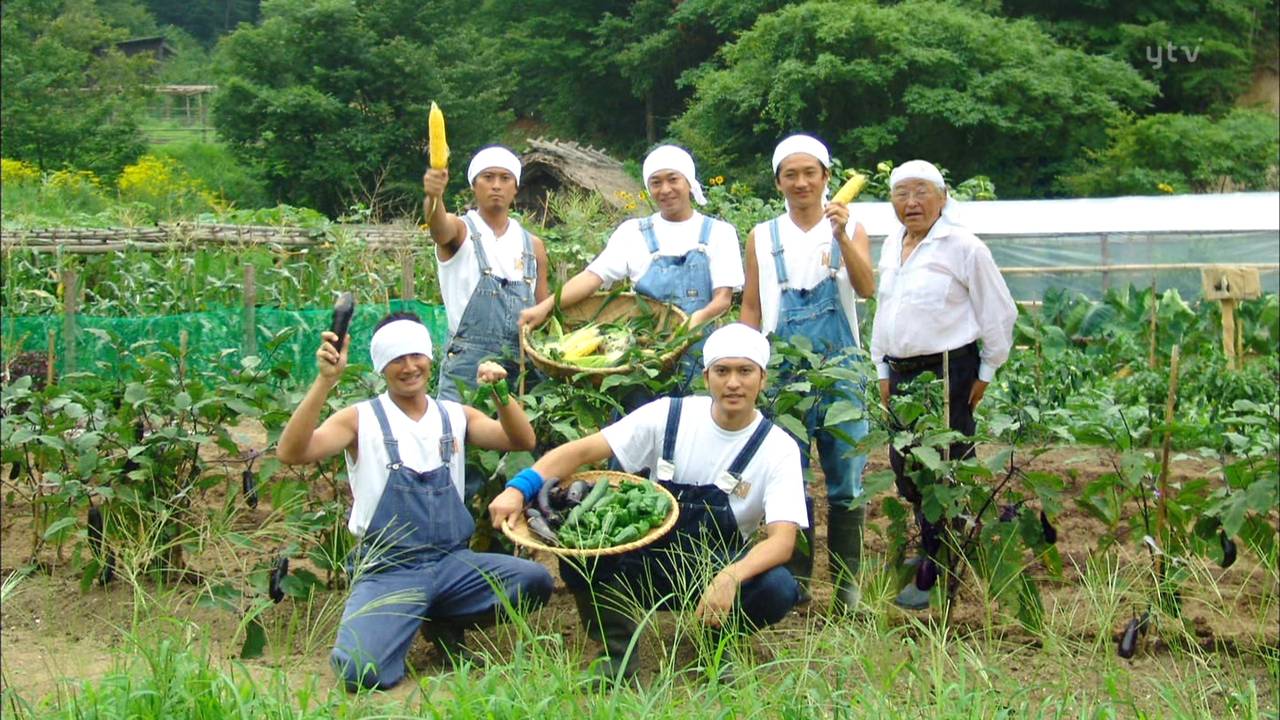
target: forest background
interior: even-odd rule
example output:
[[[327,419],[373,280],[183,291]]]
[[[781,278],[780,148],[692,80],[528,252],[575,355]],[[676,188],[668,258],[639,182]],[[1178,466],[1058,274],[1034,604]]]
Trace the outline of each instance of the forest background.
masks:
[[[988,176],[1003,199],[1273,189],[1277,186],[1277,0],[1090,0],[1073,4],[1032,0],[871,1],[685,0],[366,1],[352,0],[8,0],[3,11],[3,155],[44,171],[91,171],[102,184],[118,185],[121,172],[147,152],[158,131],[152,94],[160,83],[216,85],[210,119],[216,134],[206,142],[174,143],[164,151],[229,207],[254,208],[282,203],[312,208],[336,219],[356,209],[366,220],[418,213],[426,142],[426,110],[433,99],[448,113],[455,185],[462,190],[463,162],[476,147],[500,141],[519,149],[526,138],[543,135],[593,144],[636,166],[646,149],[665,139],[690,147],[706,177],[722,176],[769,195],[768,155],[778,138],[797,130],[823,137],[846,167],[873,167],[880,161],[926,157],[948,168],[955,178]],[[118,41],[160,34],[177,53],[162,61],[113,49]]]

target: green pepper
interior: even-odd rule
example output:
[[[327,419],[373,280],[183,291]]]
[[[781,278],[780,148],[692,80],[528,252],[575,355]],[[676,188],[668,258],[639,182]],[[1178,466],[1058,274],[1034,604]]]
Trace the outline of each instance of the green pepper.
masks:
[[[639,539],[642,535],[636,525],[627,525],[611,537],[611,545],[614,546],[622,545]]]

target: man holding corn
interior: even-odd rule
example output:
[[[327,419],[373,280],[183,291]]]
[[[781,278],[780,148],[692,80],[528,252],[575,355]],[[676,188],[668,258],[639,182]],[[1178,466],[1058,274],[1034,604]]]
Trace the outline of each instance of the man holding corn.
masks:
[[[776,184],[786,201],[787,213],[756,226],[748,236],[746,247],[746,276],[741,321],[783,340],[804,335],[816,353],[853,369],[860,342],[855,296],[869,297],[875,290],[868,236],[862,225],[852,220],[846,203],[827,200],[831,156],[823,143],[808,135],[792,135],[777,145],[772,162]],[[862,417],[846,419],[827,427],[828,410],[839,400],[861,408],[864,382],[842,380],[810,409],[805,418],[808,434],[816,443],[827,488],[828,512],[828,547],[836,610],[855,610],[861,596],[855,579],[860,567],[864,516],[862,478],[866,457],[850,445],[867,434],[867,421]],[[792,569],[804,580],[812,573],[812,530],[808,531],[810,555],[796,554]],[[802,461],[808,467],[809,441],[800,443]],[[807,368],[793,367],[785,372],[800,378]],[[807,504],[812,518],[812,501]]]
[[[560,573],[574,596],[585,629],[604,647],[592,670],[599,681],[632,677],[636,652],[629,649],[637,626],[636,615],[654,607],[693,607],[698,618],[716,634],[732,628],[748,632],[779,621],[795,606],[800,589],[785,565],[794,548],[796,533],[806,522],[799,452],[789,436],[756,410],[756,400],[766,384],[770,346],[762,333],[736,322],[716,330],[707,339],[702,359],[709,396],[660,398],[641,407],[597,433],[554,449],[515,477],[488,508],[495,528],[519,513],[544,483],[568,476],[583,466],[615,457],[626,471],[648,475],[675,495],[681,512],[673,531],[639,550],[594,559],[585,565],[561,561]],[[750,543],[763,529],[763,540]]]
[[[521,313],[547,297],[547,253],[542,240],[530,234],[509,214],[520,182],[521,162],[508,148],[493,146],[480,150],[469,163],[467,177],[475,197],[475,208],[460,217],[446,211],[442,197],[449,178],[448,169],[428,169],[424,177],[424,210],[436,249],[439,280],[451,335],[441,359],[437,395],[442,399],[459,400],[461,387],[472,387],[477,366],[483,359],[497,359],[514,379],[517,375],[519,347],[518,320]]]
[[[651,216],[624,221],[610,237],[602,253],[582,271],[567,281],[560,293],[561,307],[572,307],[606,285],[630,278],[637,293],[679,307],[689,315],[688,325],[695,329],[721,316],[730,307],[733,293],[743,285],[743,270],[736,229],[729,223],[702,215],[692,207],[695,201],[702,206],[706,201],[691,156],[684,150],[670,144],[655,148],[644,160],[643,173],[649,194],[660,210]],[[521,325],[540,326],[553,309],[554,298],[548,297],[519,315]]]
[[[886,407],[901,385],[928,371],[940,379],[947,363],[951,428],[969,437],[977,429],[973,413],[998,367],[1008,359],[1018,310],[987,245],[956,221],[957,203],[949,196],[941,172],[930,162],[914,159],[894,169],[890,176],[890,199],[901,227],[886,237],[879,264],[880,284],[871,345],[872,360],[876,363],[882,404]],[[941,522],[930,523],[921,510],[922,495],[906,472],[903,455],[890,446],[890,458],[900,494],[913,504],[921,533],[922,556],[911,561],[934,569],[926,578],[935,574],[934,557],[941,545]],[[928,608],[930,591],[912,579],[893,600],[898,606],[916,610]],[[952,443],[949,455],[958,459],[973,453],[972,443]]]

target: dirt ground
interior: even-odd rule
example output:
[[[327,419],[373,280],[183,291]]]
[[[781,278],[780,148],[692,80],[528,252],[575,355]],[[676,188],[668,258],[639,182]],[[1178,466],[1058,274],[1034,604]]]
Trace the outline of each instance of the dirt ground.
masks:
[[[137,592],[123,581],[81,592],[77,572],[70,562],[25,578],[4,604],[0,620],[0,653],[3,684],[30,701],[59,690],[61,681],[96,679],[119,665],[129,643],[164,639],[183,644],[208,642],[211,656],[233,662],[238,654],[237,618],[230,612],[196,607],[197,588],[188,586],[162,592],[144,581]],[[1228,571],[1210,565],[1218,594],[1187,595],[1183,611],[1203,648],[1232,653],[1280,647],[1280,613],[1274,603],[1260,614],[1259,604],[1263,595],[1277,596],[1273,576],[1258,564],[1255,556],[1241,549],[1240,560]],[[302,680],[316,675],[330,683],[327,657],[343,593],[324,593],[308,614],[305,604],[291,599],[266,611],[263,618],[273,639],[293,628],[291,648],[272,641],[264,657],[244,664],[252,674],[275,666]],[[1064,574],[1061,580],[1045,579],[1040,583],[1046,609],[1081,607],[1083,573],[1104,526],[1073,507],[1070,489],[1065,499],[1067,508],[1057,522]],[[800,635],[823,616],[830,600],[826,551],[825,492],[818,481],[814,598],[768,632],[773,640]],[[1096,448],[1056,448],[1036,459],[1030,468],[1056,471],[1077,491],[1096,476],[1112,470],[1110,453]],[[0,572],[5,577],[27,562],[30,551],[30,520],[25,507],[5,504],[1,523]],[[579,626],[571,598],[558,578],[551,604],[536,614],[534,622],[540,634],[562,637],[567,648],[589,645]],[[992,617],[992,609],[976,593],[963,589],[949,619],[958,634],[981,629]],[[870,505],[863,565],[884,561],[886,521],[877,502]],[[1214,475],[1213,463],[1181,456],[1172,463],[1172,482]],[[412,667],[428,674],[445,662],[420,638],[409,655]],[[510,633],[495,630],[468,635],[471,646],[502,652],[511,644]],[[1038,643],[1011,622],[1002,623],[1001,638],[1031,649]],[[1144,567],[1148,560],[1129,540],[1121,542],[1120,563]],[[1156,662],[1168,649],[1158,641],[1146,646],[1133,663]],[[240,521],[248,525],[268,519],[270,510],[265,503]],[[872,455],[867,472],[886,468],[888,458],[883,451]],[[653,671],[654,641],[647,640],[643,676]],[[906,614],[890,607],[889,625],[906,623]],[[415,683],[404,683],[393,695],[414,693]],[[146,621],[151,617],[175,617],[156,626]],[[659,627],[670,628],[675,621],[664,613]],[[553,558],[537,557],[556,574]],[[1034,652],[1027,659],[1028,673],[1035,664]],[[140,637],[129,634],[132,628],[142,628]]]

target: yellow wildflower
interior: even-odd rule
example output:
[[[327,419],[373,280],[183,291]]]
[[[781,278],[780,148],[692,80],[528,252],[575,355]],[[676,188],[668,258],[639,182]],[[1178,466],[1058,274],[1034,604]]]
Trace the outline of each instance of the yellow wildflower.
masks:
[[[1168,194],[1174,193],[1174,189],[1171,185],[1167,183],[1162,182],[1157,184],[1157,189],[1162,192]]]
[[[40,178],[40,170],[32,164],[20,160],[0,159],[0,184],[7,185],[11,183],[17,185],[33,182]]]

